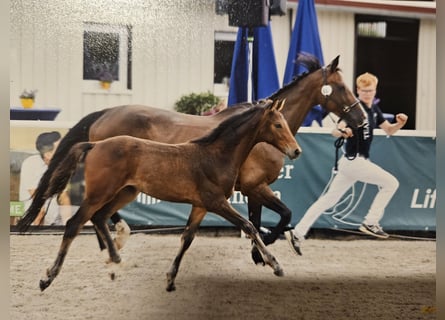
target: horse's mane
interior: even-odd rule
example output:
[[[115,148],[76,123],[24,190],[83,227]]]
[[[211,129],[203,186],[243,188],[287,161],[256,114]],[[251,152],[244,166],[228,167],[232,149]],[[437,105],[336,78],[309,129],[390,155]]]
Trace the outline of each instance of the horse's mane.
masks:
[[[191,142],[203,145],[210,144],[226,133],[227,131],[233,133],[241,126],[251,119],[254,115],[264,108],[264,106],[252,103],[242,103],[243,106],[247,106],[247,104],[253,106],[246,109],[247,110],[240,113],[230,117],[221,122],[218,126],[205,136],[191,140]]]
[[[317,57],[308,53],[299,53],[296,62],[297,65],[301,65],[305,67],[308,71],[301,74],[293,78],[293,80],[272,94],[269,99],[275,100],[281,93],[291,87],[295,86],[299,81],[318,69],[322,68],[320,61]]]

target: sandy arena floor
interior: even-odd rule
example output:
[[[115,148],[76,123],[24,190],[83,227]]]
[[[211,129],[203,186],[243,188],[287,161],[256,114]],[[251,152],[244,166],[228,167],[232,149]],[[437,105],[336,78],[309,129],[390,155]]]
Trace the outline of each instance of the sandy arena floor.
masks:
[[[77,319],[109,320],[120,319],[130,320],[163,319],[262,319],[322,320],[376,319],[383,320],[436,319],[436,241],[371,240],[365,237],[361,240],[306,240],[301,258],[292,254],[286,241],[280,240],[268,247],[284,269],[285,277],[275,277],[271,268],[253,264],[250,255],[250,240],[240,237],[198,235],[183,259],[176,281],[176,291],[167,293],[165,275],[179,247],[180,235],[157,235],[133,234],[120,254],[123,260],[116,274],[116,279],[112,281],[109,275],[111,267],[105,264],[105,255],[99,251],[95,235],[81,235],[73,242],[61,272],[52,285],[41,293],[39,287],[39,280],[55,259],[62,235],[10,235],[10,319],[38,320]]]

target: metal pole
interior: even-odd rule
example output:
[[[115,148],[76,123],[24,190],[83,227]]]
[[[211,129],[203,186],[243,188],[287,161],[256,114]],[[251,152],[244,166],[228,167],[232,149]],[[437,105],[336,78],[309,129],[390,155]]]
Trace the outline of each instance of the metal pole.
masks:
[[[248,102],[252,102],[253,98],[253,85],[252,81],[253,65],[253,49],[254,35],[253,28],[249,27],[248,28],[248,39],[247,37],[248,43],[248,48],[249,52],[248,57],[249,61],[248,62],[249,67],[248,72],[248,80],[247,87],[248,85],[247,94],[247,100]]]

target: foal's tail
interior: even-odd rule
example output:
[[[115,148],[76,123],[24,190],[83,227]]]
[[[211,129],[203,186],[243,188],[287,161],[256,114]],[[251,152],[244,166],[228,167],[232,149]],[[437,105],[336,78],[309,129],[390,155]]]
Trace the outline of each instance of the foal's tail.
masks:
[[[47,191],[48,186],[51,179],[56,168],[59,167],[59,163],[63,160],[65,156],[70,150],[72,146],[79,142],[84,142],[89,140],[89,131],[92,125],[101,117],[106,113],[108,109],[105,109],[100,111],[94,112],[84,117],[72,128],[68,132],[62,139],[59,144],[49,164],[47,169],[41,178],[34,194],[32,202],[29,208],[22,219],[18,222],[17,227],[20,232],[25,232],[37,216],[47,199],[55,194]]]
[[[73,146],[63,160],[59,162],[54,170],[49,182],[47,188],[42,197],[45,201],[49,198],[56,194],[61,193],[65,188],[76,169],[79,162],[83,162],[88,151],[94,147],[95,143],[93,142],[81,142]]]
[[[26,220],[22,224],[27,227],[34,221],[46,200],[54,195],[62,192],[65,188],[77,167],[78,163],[83,161],[88,151],[94,147],[94,143],[88,142],[81,142],[74,145],[63,159],[56,164],[53,165],[52,174],[45,188],[39,196],[39,204],[41,200],[42,205],[39,206],[35,205],[36,201],[33,202],[27,212],[27,213],[21,221]],[[26,229],[20,230],[21,232],[26,231]]]

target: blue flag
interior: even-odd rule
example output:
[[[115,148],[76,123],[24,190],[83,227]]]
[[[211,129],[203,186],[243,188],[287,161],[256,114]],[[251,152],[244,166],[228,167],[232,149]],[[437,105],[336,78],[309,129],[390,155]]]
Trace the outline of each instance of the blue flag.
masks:
[[[248,101],[248,87],[249,65],[249,53],[248,32],[248,28],[240,27],[237,34],[232,61],[229,92],[228,99],[228,107],[240,102]]]
[[[249,31],[247,27],[240,27],[237,35],[232,62],[231,75],[228,100],[228,106],[247,101],[254,101],[268,97],[280,87],[271,33],[270,24],[266,27],[257,27],[253,29],[253,37],[252,54],[251,87],[252,96],[248,98],[249,61],[250,57],[249,50]]]
[[[314,2],[314,0],[298,0],[297,14],[292,34],[291,39],[283,82],[283,86],[292,81],[295,77],[304,72],[307,71],[304,67],[295,63],[299,53],[309,53],[317,57],[323,66],[324,62],[319,34],[317,17]],[[310,112],[302,125],[305,126],[310,126],[313,120],[316,120],[321,127],[324,113],[320,106],[316,106]]]
[[[297,14],[292,34],[285,71],[283,85],[285,85],[292,81],[294,77],[305,71],[304,67],[297,65],[295,62],[299,53],[303,52],[312,54],[317,57],[324,66],[324,62],[319,34],[317,17],[314,2],[314,0],[300,0],[298,3]]]

